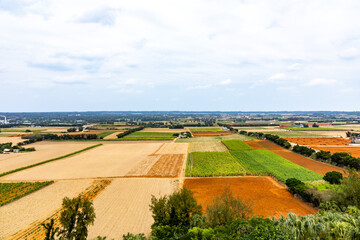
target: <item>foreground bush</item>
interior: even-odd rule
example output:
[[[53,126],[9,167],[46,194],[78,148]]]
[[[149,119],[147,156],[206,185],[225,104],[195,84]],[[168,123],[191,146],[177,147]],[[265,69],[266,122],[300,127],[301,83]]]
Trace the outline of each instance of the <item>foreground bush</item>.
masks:
[[[360,209],[360,174],[353,170],[349,170],[350,175],[342,180],[342,184],[337,188],[333,190],[333,196],[332,200],[336,202],[338,206],[342,208],[351,206],[355,206]]]
[[[340,184],[340,182],[343,178],[343,176],[340,172],[334,171],[330,172],[327,172],[323,178],[323,179],[331,184]]]

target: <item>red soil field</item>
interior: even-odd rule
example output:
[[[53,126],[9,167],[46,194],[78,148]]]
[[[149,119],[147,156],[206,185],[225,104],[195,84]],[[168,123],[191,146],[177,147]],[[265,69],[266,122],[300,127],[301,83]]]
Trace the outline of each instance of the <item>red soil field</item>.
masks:
[[[180,175],[183,164],[183,162],[185,159],[185,155],[183,154],[165,154],[167,155],[162,155],[159,159],[151,168],[146,175],[148,177],[176,177]]]
[[[313,149],[326,151],[330,151],[332,154],[338,152],[344,152],[349,153],[354,157],[360,157],[360,146],[358,147],[312,147]]]
[[[226,132],[192,132],[192,135],[195,137],[202,137],[211,136],[209,137],[216,136],[229,135],[233,134],[232,132],[228,131]]]
[[[332,138],[322,137],[318,138],[308,137],[309,138],[303,137],[294,137],[292,138],[284,138],[287,140],[292,143],[298,144],[301,145],[346,145],[350,144],[351,141],[349,139],[341,138]]]
[[[280,217],[281,215],[285,216],[290,212],[300,215],[316,214],[316,209],[296,198],[284,187],[270,177],[262,177],[248,176],[246,177],[207,178],[201,178],[185,179],[184,185],[191,190],[198,203],[203,207],[205,213],[207,205],[211,204],[217,195],[221,195],[226,187],[229,187],[234,196],[237,196],[245,200],[246,199],[254,202],[253,208],[254,215],[261,215],[265,217]]]
[[[338,167],[326,164],[325,163],[308,158],[293,152],[285,149],[277,145],[276,144],[266,140],[255,140],[253,141],[243,141],[245,142],[253,148],[256,149],[265,149],[273,152],[281,156],[286,159],[306,168],[313,171],[318,173],[324,175],[328,172],[333,171],[337,171],[342,173],[346,176],[348,175],[344,173],[345,169]]]

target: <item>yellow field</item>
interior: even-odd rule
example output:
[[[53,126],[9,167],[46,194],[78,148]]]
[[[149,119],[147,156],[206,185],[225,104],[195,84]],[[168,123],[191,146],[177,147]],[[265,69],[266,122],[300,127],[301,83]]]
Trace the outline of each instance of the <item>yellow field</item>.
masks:
[[[143,132],[166,132],[179,133],[187,131],[187,129],[177,129],[161,128],[146,128],[140,131]]]
[[[189,153],[190,152],[217,152],[228,151],[228,149],[220,142],[192,142],[194,143],[190,143]]]

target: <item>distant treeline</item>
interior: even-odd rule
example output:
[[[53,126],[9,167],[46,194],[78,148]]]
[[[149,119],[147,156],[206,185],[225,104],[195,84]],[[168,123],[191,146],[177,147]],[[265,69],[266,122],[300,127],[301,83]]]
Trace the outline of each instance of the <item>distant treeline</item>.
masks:
[[[97,139],[97,135],[95,134],[76,134],[72,135],[68,134],[59,135],[53,134],[29,134],[31,135],[26,135],[22,136],[22,139],[29,139],[24,143],[31,143],[44,140],[84,140]]]
[[[141,127],[133,128],[126,131],[117,135],[118,138],[122,138],[130,134],[144,129],[146,127],[142,126]]]

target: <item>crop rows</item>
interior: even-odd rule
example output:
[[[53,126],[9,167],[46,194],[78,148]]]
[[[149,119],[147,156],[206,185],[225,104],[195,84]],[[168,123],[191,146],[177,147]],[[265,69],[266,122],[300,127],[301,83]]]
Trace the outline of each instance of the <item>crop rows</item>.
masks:
[[[230,152],[240,163],[249,172],[256,174],[269,174],[281,181],[284,182],[289,178],[296,178],[302,181],[313,181],[322,179],[322,175],[309,170],[286,159],[285,159],[278,155],[267,150],[255,150],[251,151],[232,151]]]
[[[122,139],[127,140],[170,140],[174,139],[173,133],[159,132],[135,132],[133,133],[122,138]]]
[[[26,182],[6,183],[0,183],[0,206],[2,206],[13,201],[42,188],[54,182],[52,181],[46,181],[44,182]]]
[[[252,150],[253,150],[253,148],[244,142],[240,140],[223,140],[222,142],[229,150],[234,151]]]

